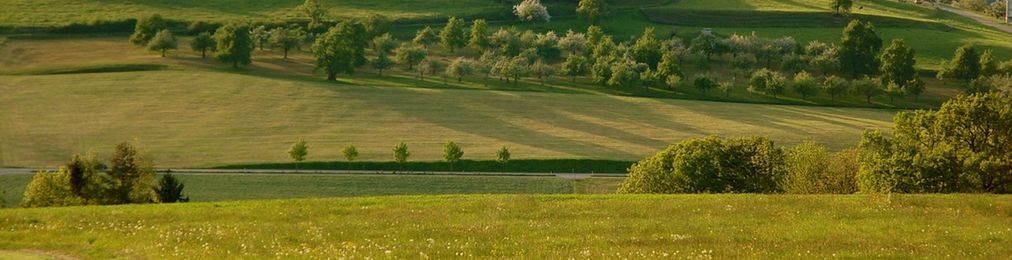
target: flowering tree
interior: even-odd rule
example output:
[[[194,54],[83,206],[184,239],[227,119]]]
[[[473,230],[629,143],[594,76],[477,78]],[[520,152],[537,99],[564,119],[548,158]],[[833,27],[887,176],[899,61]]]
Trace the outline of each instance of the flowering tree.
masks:
[[[548,12],[546,7],[541,4],[540,0],[525,0],[519,4],[514,6],[514,13],[523,21],[533,21],[542,20],[546,22],[550,21],[551,16]]]

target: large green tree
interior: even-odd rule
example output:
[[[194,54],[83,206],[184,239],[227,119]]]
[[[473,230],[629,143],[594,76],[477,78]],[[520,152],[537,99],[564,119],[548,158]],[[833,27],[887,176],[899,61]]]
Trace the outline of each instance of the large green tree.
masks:
[[[290,51],[294,49],[298,49],[306,38],[306,32],[300,27],[296,26],[292,26],[287,28],[279,27],[270,31],[268,40],[271,46],[282,50],[285,59],[287,59]]]
[[[329,81],[336,81],[337,74],[342,73],[353,74],[356,68],[366,63],[365,54],[365,49],[368,44],[364,27],[360,23],[354,22],[346,21],[340,23],[318,38],[312,47],[312,50],[317,60],[317,68],[326,71]]]
[[[457,144],[449,140],[444,146],[444,151],[443,156],[445,161],[449,163],[451,172],[454,171],[454,167],[456,163],[460,161],[464,153],[463,149]]]
[[[916,76],[914,51],[909,47],[905,43],[902,39],[896,39],[891,42],[890,46],[884,50],[880,59],[881,63],[880,70],[883,83],[892,83],[900,86],[904,86]]]
[[[562,65],[561,69],[563,74],[570,77],[575,84],[576,77],[587,75],[589,71],[589,65],[587,60],[585,57],[577,55],[568,55],[565,61]]]
[[[839,54],[840,63],[842,71],[854,78],[865,75],[874,75],[878,70],[878,54],[882,46],[882,41],[876,33],[873,25],[869,22],[865,23],[853,19],[843,31],[842,43]]]
[[[490,45],[489,36],[490,38],[489,26],[487,22],[483,19],[478,19],[473,21],[470,31],[468,45],[478,50],[482,51]]]
[[[429,45],[439,42],[439,38],[432,28],[427,26],[417,32],[415,37],[412,42],[418,45],[425,46],[427,49]]]
[[[408,43],[404,43],[397,49],[395,58],[400,64],[408,65],[408,69],[411,70],[415,68],[413,67],[421,62],[427,57],[428,53],[425,49]]]
[[[253,50],[253,44],[249,32],[248,26],[240,24],[231,23],[223,26],[218,29],[214,35],[217,44],[215,57],[220,61],[226,63],[231,63],[235,69],[240,64],[246,65],[251,63],[251,54]]]

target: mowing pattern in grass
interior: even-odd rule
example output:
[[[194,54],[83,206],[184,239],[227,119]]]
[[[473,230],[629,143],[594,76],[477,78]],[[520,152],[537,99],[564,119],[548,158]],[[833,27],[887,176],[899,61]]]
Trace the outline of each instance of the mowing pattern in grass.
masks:
[[[998,259],[1012,255],[1012,199],[1008,196],[978,195],[809,196],[728,195],[689,195],[675,196],[474,195],[459,196],[388,197],[151,205],[0,210],[0,249],[11,250],[26,248],[53,251],[89,258],[292,258],[519,258],[542,259],[573,258],[816,258],[949,258]]]
[[[391,161],[393,145],[405,140],[412,152],[411,161],[439,161],[442,157],[442,144],[451,139],[463,146],[465,160],[492,160],[498,147],[508,145],[515,159],[582,159],[637,160],[685,138],[715,134],[726,136],[765,135],[788,145],[812,138],[835,149],[856,145],[863,129],[889,127],[893,110],[784,106],[638,98],[598,95],[369,87],[341,85],[301,80],[279,80],[225,73],[171,70],[167,71],[37,76],[0,76],[0,125],[0,165],[15,166],[58,165],[75,153],[106,153],[117,142],[137,140],[139,146],[152,153],[155,163],[161,167],[193,167],[290,161],[285,152],[294,140],[302,138],[309,142],[309,161],[333,161],[341,159],[340,150],[351,143],[358,147],[361,161]]]
[[[615,177],[599,177],[574,180],[548,176],[484,176],[478,175],[462,176],[414,175],[371,175],[305,174],[229,174],[173,173],[185,183],[184,195],[190,196],[191,201],[198,202],[226,201],[260,199],[281,199],[360,196],[401,195],[468,194],[603,194],[615,193],[623,178]],[[32,174],[0,174],[0,189],[7,191],[3,196],[6,207],[17,207],[22,199],[25,187],[31,180]]]

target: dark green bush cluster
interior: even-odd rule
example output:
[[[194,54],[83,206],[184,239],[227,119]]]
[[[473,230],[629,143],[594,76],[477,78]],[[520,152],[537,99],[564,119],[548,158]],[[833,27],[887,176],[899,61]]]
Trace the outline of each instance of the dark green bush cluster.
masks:
[[[700,139],[691,139],[672,146],[652,157],[633,165],[625,182],[621,185],[619,192],[626,193],[769,193],[782,191],[778,184],[786,175],[783,150],[775,146],[771,140],[761,137],[734,139],[723,139],[713,136]]]
[[[128,143],[120,143],[117,147],[108,167],[94,158],[76,156],[56,172],[39,171],[26,188],[22,203],[22,207],[34,207],[119,204],[188,201],[181,194],[183,185],[170,176],[162,179],[162,185],[156,185],[153,168],[148,161],[139,155],[137,149]]]

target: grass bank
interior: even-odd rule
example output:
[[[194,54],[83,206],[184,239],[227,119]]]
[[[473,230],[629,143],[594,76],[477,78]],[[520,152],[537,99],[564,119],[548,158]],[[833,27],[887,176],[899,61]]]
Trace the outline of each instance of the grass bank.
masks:
[[[1012,253],[1012,200],[1009,196],[977,195],[811,196],[755,195],[673,195],[669,196],[581,195],[473,195],[447,196],[380,197],[145,205],[0,210],[0,250],[32,249],[89,258],[323,258],[328,257],[383,258],[791,258],[1005,258]]]
[[[625,173],[634,162],[630,161],[597,160],[583,159],[548,159],[542,160],[528,159],[512,160],[505,164],[490,160],[462,160],[453,165],[453,170],[459,172],[486,172],[490,173],[499,172],[522,173]],[[403,164],[392,162],[367,161],[359,162],[333,161],[323,162],[279,163],[244,164],[215,167],[217,169],[273,169],[338,170],[397,171],[443,172],[450,171],[450,164],[442,161],[407,162]]]

